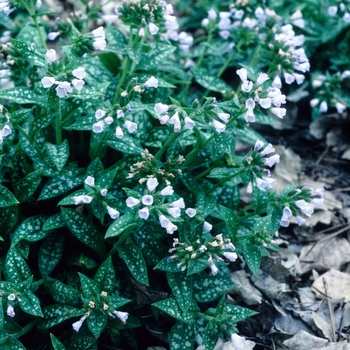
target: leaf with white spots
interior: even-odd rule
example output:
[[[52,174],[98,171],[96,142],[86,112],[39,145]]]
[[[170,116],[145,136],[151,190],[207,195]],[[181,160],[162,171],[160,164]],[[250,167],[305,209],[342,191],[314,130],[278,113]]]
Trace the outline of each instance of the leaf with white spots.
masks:
[[[81,287],[83,294],[85,298],[89,298],[94,299],[100,295],[101,291],[97,283],[95,282],[91,279],[84,275],[80,273],[79,274],[80,281],[81,283]]]
[[[85,179],[85,175],[73,175],[67,174],[65,175],[55,176],[47,181],[42,190],[40,195],[39,200],[43,200],[55,197],[67,192],[83,183]]]
[[[52,297],[57,303],[64,304],[79,305],[81,296],[81,292],[71,286],[67,285],[64,283],[58,280],[47,277],[45,282],[45,286],[49,291]]]
[[[77,339],[69,346],[68,350],[98,350],[98,344],[96,339],[91,337],[85,336],[84,336]]]
[[[133,154],[138,155],[145,151],[144,150],[140,144],[139,141],[129,136],[125,135],[122,139],[115,138],[110,140],[105,141],[105,144],[116,150],[126,154]]]
[[[58,228],[64,227],[66,226],[63,218],[61,213],[57,213],[46,219],[42,229],[45,231],[48,230],[52,230]]]
[[[196,68],[191,71],[194,75],[196,82],[203,87],[211,91],[222,92],[220,91],[227,90],[231,90],[231,87],[225,83],[222,79],[219,78],[214,74],[205,68],[199,67]]]
[[[231,210],[230,209],[220,205],[221,210],[221,214],[225,222],[227,229],[229,233],[229,237],[234,244],[235,244],[237,232],[240,222],[235,212]]]
[[[51,340],[54,350],[66,350],[66,347],[52,334],[50,334]]]
[[[26,240],[30,242],[34,242],[42,239],[47,236],[50,232],[41,230],[46,219],[45,215],[37,215],[24,220],[16,230],[12,238],[12,244],[15,245],[22,240]]]
[[[167,272],[167,277],[168,283],[172,291],[172,293],[183,312],[187,312],[190,307],[192,303],[192,278],[187,276],[183,273],[175,273]]]
[[[258,314],[258,312],[236,305],[228,304],[225,307],[225,313],[231,316],[232,316],[232,321],[236,323],[245,319],[253,316]]]
[[[22,310],[27,313],[35,316],[39,316],[42,317],[43,315],[41,310],[40,303],[39,299],[30,291],[25,292],[27,293],[22,293],[20,299],[21,297],[21,301],[19,304]]]
[[[18,86],[18,87],[5,90],[1,91],[0,94],[0,98],[13,101],[14,102],[20,104],[36,104],[44,108],[48,107],[47,106],[47,97],[45,96],[35,94],[30,88],[21,86]]]
[[[61,200],[57,205],[61,206],[62,205],[76,205],[75,202],[74,197],[80,196],[83,195],[89,195],[89,193],[84,189],[80,189],[70,194]]]
[[[194,321],[194,315],[190,310],[186,313],[183,312],[178,305],[175,299],[173,298],[169,298],[156,302],[151,305],[159,309],[168,314],[174,318],[180,321],[187,323],[193,323]]]
[[[261,251],[259,247],[255,244],[251,243],[253,242],[247,241],[249,242],[246,242],[241,245],[241,249],[244,256],[244,258],[249,268],[252,272],[254,275],[258,275],[259,270],[261,262]]]
[[[85,85],[81,91],[73,90],[73,94],[68,94],[66,98],[74,98],[86,100],[95,99],[97,99],[104,96],[107,88],[110,83],[111,82],[106,82],[108,83],[102,83],[86,86]]]
[[[131,212],[127,212],[127,213],[121,216],[114,221],[109,227],[106,233],[105,238],[114,237],[119,235],[126,230],[136,226],[138,221],[134,213]]]
[[[103,313],[99,313],[92,311],[87,319],[87,324],[89,329],[92,333],[96,339],[98,339],[105,327],[107,323],[107,319],[108,317],[107,315]]]
[[[112,263],[112,259],[110,255],[104,262],[103,262],[97,271],[95,275],[94,280],[97,284],[102,292],[103,290],[109,294],[110,294],[114,291],[116,283],[116,277],[114,268]]]
[[[214,350],[218,340],[218,329],[217,331],[218,325],[218,321],[215,319],[213,319],[207,324],[204,337],[205,350]]]
[[[102,172],[98,178],[96,182],[96,186],[98,186],[101,188],[107,188],[107,189],[111,186],[114,179],[118,170],[118,167],[113,167],[112,169],[108,169]]]
[[[5,272],[6,280],[11,282],[18,283],[22,282],[28,279],[32,274],[30,269],[24,260],[14,247],[11,247],[7,255],[5,262]]]
[[[48,142],[45,142],[44,147],[48,155],[59,171],[63,168],[69,156],[69,145],[67,140],[65,140],[59,145],[55,145]]]
[[[117,309],[126,304],[130,302],[131,302],[131,300],[126,298],[118,297],[113,295],[109,297],[109,304],[112,309]]]
[[[0,232],[3,234],[7,233],[12,231],[12,230],[15,226],[17,222],[18,216],[18,208],[17,204],[12,206],[6,207],[0,207]]]
[[[3,349],[4,350],[26,350],[26,349],[21,342],[20,342],[16,339],[10,335],[8,335],[8,336],[3,339],[2,338],[1,346]]]
[[[158,269],[163,271],[174,272],[181,272],[181,267],[177,266],[178,262],[174,260],[169,259],[169,257],[165,257],[167,258],[164,258],[160,261],[158,263],[154,268],[154,269]]]
[[[0,208],[7,207],[14,205],[19,203],[19,202],[11,192],[5,187],[0,184]]]
[[[129,239],[122,247],[118,247],[118,251],[119,255],[124,261],[128,268],[131,273],[136,280],[141,283],[148,286],[149,285],[148,278],[148,274],[146,264],[141,251],[137,245],[136,245],[132,239]]]
[[[171,329],[169,339],[170,350],[191,350],[193,349],[195,340],[194,325],[181,322],[177,322]]]
[[[48,276],[54,269],[62,258],[63,250],[63,236],[53,232],[51,234],[43,239],[39,248],[38,257],[38,263],[39,271],[42,277]]]
[[[14,185],[15,193],[14,193],[19,202],[24,202],[31,198],[37,189],[41,181],[40,171],[34,171],[25,176],[25,177],[16,183]]]
[[[84,315],[84,311],[68,305],[54,304],[42,309],[44,320],[38,324],[38,328],[45,329],[52,327],[69,319],[74,317],[78,317]]]
[[[105,255],[105,250],[103,238],[101,234],[85,215],[82,214],[75,210],[63,208],[61,208],[63,218],[67,226],[72,233],[77,239],[90,248],[97,252],[97,254],[101,257]]]

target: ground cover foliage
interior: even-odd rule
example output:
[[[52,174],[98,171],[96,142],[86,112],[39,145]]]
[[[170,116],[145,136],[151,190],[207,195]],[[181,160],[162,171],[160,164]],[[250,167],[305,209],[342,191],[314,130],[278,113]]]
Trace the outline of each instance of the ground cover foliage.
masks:
[[[331,1],[306,1],[301,4],[285,1],[194,2],[185,0],[170,4],[163,1],[133,1],[101,3],[90,1],[54,2],[53,1],[0,1],[1,59],[0,123],[1,171],[0,199],[1,273],[0,345],[5,349],[145,349],[155,344],[170,349],[241,349],[286,347],[302,349],[305,339],[313,346],[333,346],[336,341],[345,349],[349,323],[346,271],[337,271],[349,261],[349,240],[337,236],[346,231],[347,211],[342,207],[348,197],[337,198],[323,189],[331,186],[324,175],[315,172],[326,153],[302,163],[290,148],[271,145],[282,142],[273,130],[293,130],[293,110],[299,107],[313,118],[309,135],[322,141],[327,133],[327,150],[348,159],[347,140],[339,144],[349,105],[349,46],[350,3]],[[316,234],[319,244],[301,247],[302,238],[309,242],[314,225],[328,225],[336,222],[341,229],[330,235]],[[312,272],[314,283],[296,290],[289,287]],[[278,234],[279,229],[289,227],[294,226],[294,236]],[[326,297],[328,302],[316,309],[316,298]],[[283,268],[275,264],[275,260],[284,260]],[[318,273],[328,270],[331,274],[319,277]],[[342,280],[342,288],[331,289]],[[327,312],[331,313],[331,323],[327,323]],[[337,259],[329,259],[335,249]]]

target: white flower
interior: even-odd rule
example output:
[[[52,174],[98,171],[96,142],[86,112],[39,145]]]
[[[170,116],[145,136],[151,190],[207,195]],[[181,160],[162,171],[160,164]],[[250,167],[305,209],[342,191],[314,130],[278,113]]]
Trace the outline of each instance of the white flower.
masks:
[[[114,120],[113,119],[111,116],[109,116],[105,118],[104,121],[105,123],[109,125],[113,123]]]
[[[243,350],[244,348],[244,344],[246,339],[245,338],[238,335],[238,334],[235,333],[231,335],[231,344],[233,345],[234,349],[235,350]]]
[[[159,218],[159,222],[160,220],[161,227],[165,228],[168,234],[172,234],[177,230],[177,226],[172,223],[172,222],[163,215],[160,215]]]
[[[237,254],[233,252],[224,252],[223,255],[225,257],[232,262],[236,261],[237,257]]]
[[[230,114],[226,113],[217,113],[218,118],[225,122],[226,123],[227,123],[230,117]]]
[[[160,193],[164,196],[171,195],[174,193],[173,187],[169,185],[170,186],[165,187]]]
[[[342,113],[346,110],[346,106],[339,102],[336,102],[335,106],[337,110],[337,113],[341,114]]]
[[[107,44],[105,38],[105,32],[103,27],[100,27],[92,31],[92,36],[93,34],[94,40],[93,45],[95,50],[104,50]]]
[[[113,24],[118,18],[118,16],[114,15],[102,15],[102,19],[103,19],[105,23],[109,24]]]
[[[280,162],[280,156],[277,154],[274,155],[270,157],[265,159],[265,165],[269,166],[267,167],[271,167],[275,164]]]
[[[56,90],[56,92],[57,96],[61,98],[65,97],[68,93],[72,93],[73,92],[69,82],[65,81],[62,82],[56,81],[56,85],[57,83],[58,85],[55,90]]]
[[[255,116],[254,113],[252,109],[248,109],[245,115],[245,117],[244,117],[247,123],[251,123],[255,122],[256,118],[255,120]]]
[[[289,221],[288,219],[293,215],[292,212],[289,207],[285,207],[283,210],[282,219],[281,217],[280,225],[284,227],[288,227],[289,225]]]
[[[80,79],[73,79],[72,82],[73,86],[79,91],[81,91],[84,85],[85,85],[85,81]]]
[[[145,29],[142,27],[141,27],[138,33],[139,37],[143,37],[145,33]]]
[[[212,226],[209,222],[205,221],[204,222],[203,227],[203,231],[205,232],[209,232],[212,230],[213,224]]]
[[[272,144],[270,142],[264,149],[261,153],[262,156],[264,156],[271,153],[275,152],[275,150]],[[260,140],[259,142],[261,142]]]
[[[334,16],[337,14],[338,8],[337,6],[330,6],[327,11],[329,16],[333,17]]]
[[[142,203],[145,205],[152,205],[154,200],[152,195],[144,195],[142,198]]]
[[[95,113],[95,115],[96,119],[100,119],[104,117],[106,113],[107,112],[101,109],[98,109]]]
[[[129,133],[134,133],[137,129],[137,124],[128,120],[126,120],[124,124],[127,129]]]
[[[84,79],[86,77],[86,73],[84,68],[82,67],[78,67],[78,68],[72,71],[72,75],[79,79]]]
[[[285,81],[287,84],[291,84],[295,81],[295,77],[293,75],[286,72],[285,71],[284,76]]]
[[[180,208],[184,209],[185,208],[185,204],[183,198],[180,198],[180,199],[171,203],[171,206],[174,208]]]
[[[212,123],[214,127],[218,133],[224,132],[226,128],[226,125],[216,120],[213,120]]]
[[[147,181],[147,185],[148,191],[152,192],[159,184],[158,180],[156,179],[158,178],[149,178]]]
[[[126,200],[126,205],[130,208],[131,208],[139,204],[140,202],[140,200],[136,198],[132,197],[128,197]]]
[[[102,133],[104,130],[105,123],[104,121],[100,121],[98,122],[93,124],[92,129],[94,133]]]
[[[313,107],[314,107],[319,104],[319,99],[315,98],[316,99],[312,99],[310,102],[310,106]]]
[[[309,217],[313,214],[314,210],[311,205],[304,200],[297,200],[299,201],[295,201],[296,206],[298,206],[302,212],[304,214]]]
[[[271,108],[271,112],[277,116],[277,117],[282,118],[286,115],[286,109],[284,108],[280,108],[274,107],[276,108]]]
[[[277,75],[274,79],[272,85],[275,88],[280,89],[282,86],[282,82],[279,76]]]
[[[180,121],[178,112],[174,112],[176,113],[169,119],[169,124],[174,125],[174,132],[177,132],[181,130],[181,123]]]
[[[79,331],[84,321],[88,316],[89,315],[88,313],[86,314],[82,317],[81,316],[80,320],[72,324],[73,329],[77,332]]]
[[[121,98],[122,96],[123,98],[127,96],[128,95],[127,91],[123,91],[121,94]]]
[[[165,104],[161,103],[156,103],[154,107],[154,109],[155,113],[159,114],[167,112],[169,108],[169,106]]]
[[[184,51],[188,51],[193,44],[194,39],[193,38],[191,35],[185,32],[181,32],[178,36],[179,44],[180,42],[179,49],[180,49]]]
[[[252,98],[248,98],[250,99],[246,100],[245,105],[247,109],[253,110],[255,107],[255,103]]]
[[[92,196],[84,195],[80,195],[78,196],[73,196],[73,200],[75,205],[77,205],[81,203],[90,203],[93,199],[93,197]]]
[[[120,215],[119,211],[116,210],[109,206],[106,207],[108,213],[112,219],[117,219]]]
[[[327,112],[328,110],[328,106],[326,101],[322,101],[320,105],[320,111],[323,112]]]
[[[107,192],[108,194],[108,189],[104,188],[105,189],[101,189],[100,192],[101,196],[106,196]]]
[[[116,111],[117,119],[124,117],[124,113],[123,110],[119,109]]]
[[[55,62],[57,59],[56,51],[54,49],[50,49],[45,53],[47,54],[45,54],[48,59],[52,62]]]
[[[156,35],[158,33],[159,29],[160,28],[153,23],[150,23],[149,26],[149,30],[151,35]]]
[[[169,121],[170,117],[169,115],[166,115],[159,118],[159,120],[160,124],[163,125],[167,123]]]
[[[48,39],[52,41],[53,41],[61,34],[58,32],[51,32],[49,33],[48,34]]]
[[[229,38],[230,34],[231,33],[227,30],[223,30],[219,32],[219,34],[223,39],[227,40]]]
[[[154,87],[152,88],[157,88],[158,86],[158,80],[153,76],[147,80],[144,84],[144,88],[148,89],[149,88]]]
[[[126,321],[128,317],[129,314],[126,312],[116,311],[112,312],[124,323],[126,323]]]
[[[185,122],[185,128],[191,130],[193,129],[196,124],[195,123],[190,117],[186,116],[184,120]]]
[[[191,218],[195,216],[196,214],[197,213],[195,209],[191,208],[187,208],[186,211],[185,211],[187,215]]]
[[[12,305],[8,305],[7,310],[6,312],[9,317],[14,317],[15,315],[14,309]]]
[[[208,16],[208,20],[209,19],[215,20],[217,18],[217,14],[215,10],[211,8],[211,10],[210,8],[207,12]]]
[[[248,80],[245,80],[242,85],[242,91],[246,92],[250,92],[252,90],[253,86],[253,82]]]
[[[205,28],[209,25],[210,22],[208,18],[204,18],[201,22],[201,26]]]
[[[218,270],[218,269],[214,263],[212,261],[211,263],[210,261],[209,266],[211,270],[212,275],[216,276],[215,275],[217,274]]]
[[[346,12],[343,16],[342,18],[345,23],[350,23],[350,13],[348,12]]]
[[[258,151],[264,146],[264,142],[259,140],[257,141],[256,142],[254,148],[254,150]]]
[[[168,214],[175,218],[177,218],[181,216],[181,212],[180,208],[168,208],[167,210]]]
[[[306,220],[300,216],[297,215],[296,218],[298,225],[299,226],[303,225]]]
[[[92,187],[95,187],[95,181],[94,177],[90,176],[87,176],[87,177],[84,182],[86,182],[84,183]]]
[[[142,219],[147,220],[149,216],[149,208],[147,207],[143,207],[145,208],[140,209],[138,212],[139,217]]]
[[[297,83],[299,85],[303,83],[305,79],[305,76],[301,74],[295,73],[293,73],[293,75],[295,78],[295,80]]]
[[[242,68],[236,71],[237,75],[239,75],[240,78],[242,82],[246,81],[247,79],[247,70],[244,68]]]
[[[265,73],[260,73],[260,74],[257,80],[256,84],[259,85],[263,84],[266,81],[270,79],[268,75]]]
[[[12,293],[8,295],[7,299],[11,301],[14,301],[16,297],[14,293]]]
[[[317,207],[322,209],[323,208],[323,204],[324,200],[323,198],[313,198],[311,201],[311,203]]]
[[[43,78],[42,77],[41,82],[44,88],[49,88],[56,82],[54,78],[52,77],[47,77],[47,76]]]
[[[272,188],[274,185],[276,181],[277,180],[268,177],[265,177],[261,178],[256,178],[256,183],[258,188],[262,191],[264,191],[266,187]]]
[[[270,97],[268,97],[264,99],[259,99],[258,103],[259,103],[262,108],[267,109],[271,107],[272,101]]]
[[[312,193],[313,194],[314,194],[320,197],[321,198],[325,197],[324,196],[325,189],[323,188],[314,189],[316,188],[310,188],[310,189]]]
[[[116,137],[120,139],[124,137],[124,134],[120,126],[118,126],[116,127],[116,131],[115,133]]]

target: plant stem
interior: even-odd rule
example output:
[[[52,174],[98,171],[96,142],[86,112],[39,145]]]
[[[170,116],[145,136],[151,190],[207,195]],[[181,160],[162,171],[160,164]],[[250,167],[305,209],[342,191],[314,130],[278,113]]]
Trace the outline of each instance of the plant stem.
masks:
[[[92,160],[96,159],[99,155],[100,152],[103,145],[103,142],[106,138],[108,134],[108,133],[109,132],[105,131],[102,136],[99,142],[97,147],[93,153],[91,157]]]
[[[204,194],[208,195],[211,194],[213,192],[218,188],[225,184],[228,181],[232,179],[238,175],[245,171],[245,169],[241,169],[236,173],[224,179],[223,179],[215,185],[209,190]]]
[[[164,144],[160,150],[156,153],[155,158],[157,160],[159,160],[162,155],[166,150],[171,143],[175,140],[178,134],[174,132],[173,133]]]
[[[215,167],[216,166],[212,166],[210,167],[194,177],[197,181],[198,180],[210,173],[212,169],[213,170]]]
[[[31,140],[31,139],[28,134],[27,134],[23,128],[18,125],[15,126],[15,127],[29,142],[38,154],[42,160],[43,159],[46,157],[44,155],[38,146],[35,142],[36,141]]]
[[[60,99],[58,99],[57,104],[56,124],[56,141],[57,145],[60,145],[62,142],[62,123],[61,112],[61,108]]]
[[[48,49],[46,43],[45,38],[44,40],[43,34],[40,27],[36,16],[32,16],[32,18],[34,22],[36,28],[42,45],[46,50]]]
[[[201,146],[199,149],[194,149],[189,155],[184,163],[184,167],[187,167],[190,163],[197,155],[200,151],[204,149],[207,144],[214,138],[214,134],[212,134]]]

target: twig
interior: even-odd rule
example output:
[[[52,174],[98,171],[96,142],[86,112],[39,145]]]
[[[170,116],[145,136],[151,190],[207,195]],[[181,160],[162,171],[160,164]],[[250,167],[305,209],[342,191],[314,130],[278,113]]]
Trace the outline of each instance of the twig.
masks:
[[[350,187],[346,187],[344,188],[338,188],[331,191],[335,192],[345,192],[350,191]]]
[[[315,166],[318,166],[319,164],[325,156],[327,153],[329,149],[328,145],[326,148],[322,153],[317,160],[315,164]]]
[[[322,279],[325,291],[326,298],[329,311],[330,315],[331,323],[331,327],[333,339],[333,343],[334,342],[338,341],[336,339],[335,328],[334,315],[331,303],[330,298],[327,294],[327,283],[325,279],[324,278]]]

